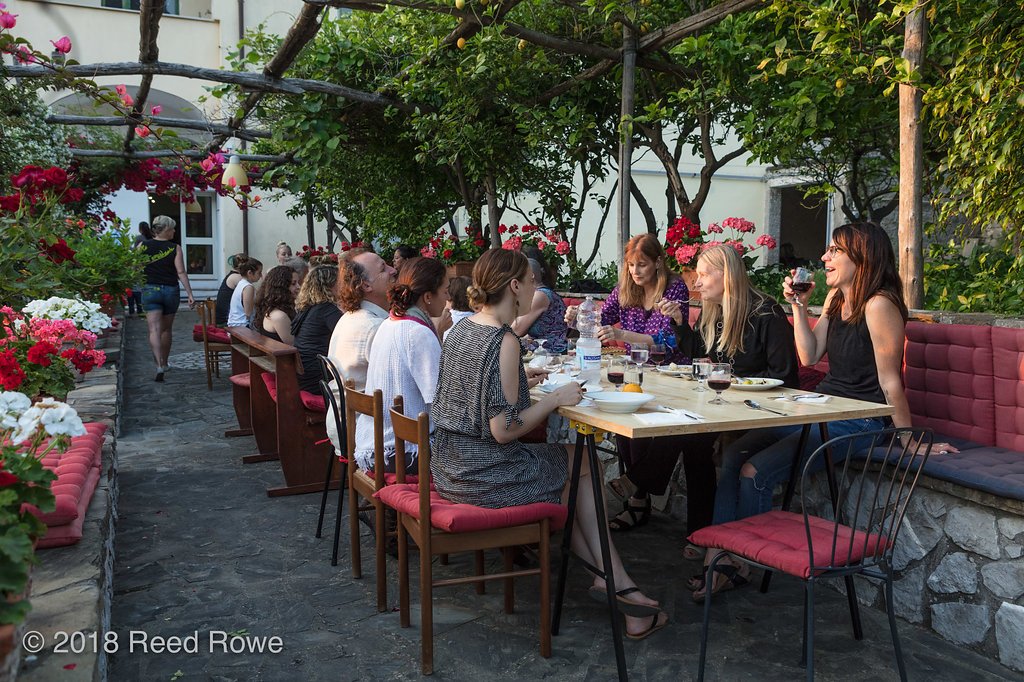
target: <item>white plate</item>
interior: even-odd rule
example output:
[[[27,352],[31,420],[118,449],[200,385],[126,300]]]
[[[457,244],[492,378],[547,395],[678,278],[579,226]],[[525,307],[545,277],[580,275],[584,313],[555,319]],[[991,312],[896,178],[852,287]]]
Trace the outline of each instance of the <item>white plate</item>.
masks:
[[[783,380],[772,378],[743,377],[745,378],[739,378],[732,384],[731,389],[743,391],[763,391],[772,389],[783,385]],[[747,384],[738,383],[743,380],[749,380],[757,383]]]
[[[657,372],[673,377],[685,376],[689,377],[692,373],[692,367],[679,365],[674,368],[666,365],[656,367]]]
[[[597,408],[603,411],[613,413],[632,413],[655,398],[654,394],[623,392],[602,391],[594,393],[588,393],[587,397],[592,400]]]

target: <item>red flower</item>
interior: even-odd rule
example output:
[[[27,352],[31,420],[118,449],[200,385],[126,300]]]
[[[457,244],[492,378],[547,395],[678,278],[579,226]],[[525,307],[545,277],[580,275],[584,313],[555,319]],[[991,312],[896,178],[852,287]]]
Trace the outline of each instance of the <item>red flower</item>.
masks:
[[[61,353],[61,357],[68,359],[77,370],[84,374],[90,372],[96,366],[96,362],[90,353],[87,353],[75,348],[70,348]]]
[[[68,179],[66,172],[62,169],[54,166],[46,169],[42,172],[42,181],[38,183],[41,188],[47,186],[55,188],[63,189],[67,183]]]
[[[11,181],[12,186],[19,189],[32,187],[41,178],[43,171],[40,167],[32,165],[26,165],[19,174],[12,176]]]
[[[74,261],[76,253],[67,243],[62,237],[49,246],[43,238],[39,242],[40,253],[44,254],[49,260],[56,264],[60,264],[66,261]]]
[[[508,228],[503,224],[499,225],[498,230],[499,234],[503,234],[506,233]]]
[[[61,198],[60,202],[63,204],[78,202],[84,198],[84,191],[79,188],[73,187],[66,190]]]
[[[451,249],[445,249],[442,253],[443,258],[447,259],[451,258],[453,254],[453,250]]]
[[[475,246],[483,248],[486,244],[486,242],[482,239],[479,238],[474,241]]]
[[[11,473],[6,471],[0,471],[0,488],[10,486],[15,484],[19,481],[18,477]]]
[[[27,360],[32,363],[45,367],[51,366],[52,362],[51,356],[56,356],[59,349],[52,344],[44,341],[39,341],[27,351]]]
[[[2,386],[7,390],[16,390],[22,383],[26,377],[11,349],[0,352],[0,386]]]
[[[0,210],[12,212],[18,211],[21,205],[21,196],[18,194],[11,194],[13,195],[0,196]]]

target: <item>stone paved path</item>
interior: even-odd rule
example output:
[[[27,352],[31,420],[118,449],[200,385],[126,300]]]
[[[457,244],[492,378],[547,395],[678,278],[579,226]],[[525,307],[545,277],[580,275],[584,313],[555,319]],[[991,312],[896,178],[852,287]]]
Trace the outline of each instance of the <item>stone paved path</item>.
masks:
[[[202,370],[172,368],[164,383],[155,383],[142,320],[128,320],[123,432],[118,447],[120,463],[120,517],[117,530],[112,628],[119,638],[119,652],[112,658],[110,680],[377,680],[418,678],[419,628],[399,629],[397,612],[375,613],[371,540],[363,534],[364,580],[352,580],[343,536],[341,563],[334,569],[329,564],[330,540],[313,538],[319,499],[314,495],[268,499],[263,490],[282,481],[277,462],[242,465],[240,458],[254,449],[252,438],[224,439],[221,433],[235,424],[228,381],[222,377],[208,393]],[[436,590],[435,680],[607,680],[616,677],[608,626],[600,606],[584,593],[589,581],[577,571],[571,577],[561,635],[554,639],[554,656],[546,661],[537,654],[536,582],[517,583],[517,614],[504,615],[498,584],[481,598],[470,587]],[[684,680],[693,678],[697,660],[701,612],[690,600],[682,582],[700,566],[680,558],[682,527],[666,517],[655,517],[648,526],[621,537],[619,547],[639,583],[664,605],[673,623],[642,643],[625,643],[633,680]],[[802,592],[797,582],[778,578],[767,596],[749,587],[715,601],[709,680],[794,680],[804,676],[798,662]],[[896,680],[888,623],[879,611],[864,609],[865,640],[853,641],[843,596],[819,589],[816,661],[819,680]],[[1019,679],[1012,672],[977,654],[956,647],[913,625],[899,624],[911,680]],[[283,652],[275,654],[209,652],[210,631],[282,638]],[[192,654],[129,652],[130,632],[142,637],[199,635],[199,652]],[[196,352],[191,338],[192,314],[178,315],[173,355]],[[448,571],[456,574],[465,563],[453,557]],[[390,602],[397,604],[393,561]]]

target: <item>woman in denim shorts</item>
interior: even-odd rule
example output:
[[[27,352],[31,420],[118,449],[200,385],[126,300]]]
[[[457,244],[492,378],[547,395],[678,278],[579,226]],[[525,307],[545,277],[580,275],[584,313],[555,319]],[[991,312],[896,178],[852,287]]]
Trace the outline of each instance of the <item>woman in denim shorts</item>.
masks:
[[[153,238],[142,241],[141,246],[152,259],[145,267],[146,283],[143,288],[143,306],[146,312],[150,344],[157,367],[155,381],[163,382],[165,372],[169,369],[168,360],[171,344],[173,322],[180,303],[179,281],[186,291],[189,307],[194,307],[195,302],[185,267],[181,247],[172,241],[176,228],[176,222],[171,217],[160,215],[152,221]]]

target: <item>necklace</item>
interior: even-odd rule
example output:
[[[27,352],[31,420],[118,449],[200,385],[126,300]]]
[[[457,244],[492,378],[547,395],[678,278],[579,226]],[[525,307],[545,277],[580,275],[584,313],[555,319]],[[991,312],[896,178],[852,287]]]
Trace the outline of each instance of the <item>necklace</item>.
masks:
[[[723,320],[719,319],[716,323],[715,347],[711,354],[716,357],[718,363],[728,362],[732,368],[735,361],[734,357],[730,355],[728,356],[720,350],[720,348],[724,326]]]

